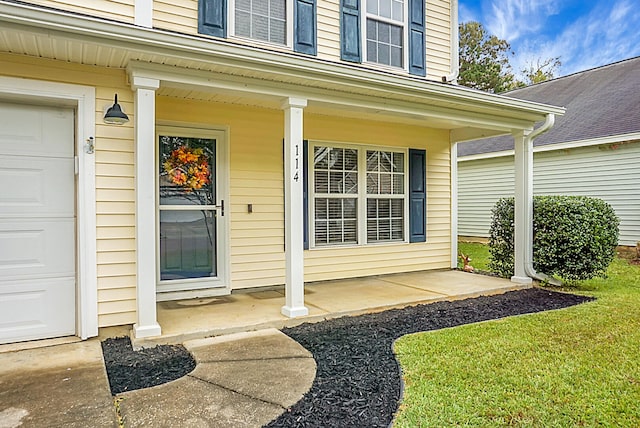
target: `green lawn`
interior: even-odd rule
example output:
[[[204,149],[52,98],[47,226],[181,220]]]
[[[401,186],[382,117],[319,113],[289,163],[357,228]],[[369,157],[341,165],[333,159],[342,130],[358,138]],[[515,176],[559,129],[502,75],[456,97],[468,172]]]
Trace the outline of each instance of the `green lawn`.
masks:
[[[596,301],[570,308],[406,336],[396,342],[395,350],[403,370],[406,387],[395,427],[496,426],[556,427],[593,426],[640,427],[640,267],[618,257],[610,266],[607,279],[585,281],[570,291],[597,297]],[[472,254],[472,264],[478,269],[486,269],[487,248],[478,244],[463,244],[460,251]]]

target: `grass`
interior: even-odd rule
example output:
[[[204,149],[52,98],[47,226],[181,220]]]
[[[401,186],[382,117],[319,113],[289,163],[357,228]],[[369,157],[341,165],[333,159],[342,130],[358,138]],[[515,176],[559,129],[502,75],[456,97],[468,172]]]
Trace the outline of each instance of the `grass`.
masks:
[[[526,315],[443,330],[406,336],[396,342],[395,349],[402,368],[406,387],[401,407],[394,424],[396,428],[415,427],[473,426],[490,427],[516,426],[521,427],[552,427],[597,426],[640,427],[640,295],[640,266],[630,264],[628,259],[618,258],[610,266],[607,278],[585,281],[569,291],[597,297],[596,301],[566,309]],[[462,244],[460,250],[476,259],[471,263],[478,269],[486,269],[487,247],[480,244]]]
[[[474,269],[482,271],[489,271],[488,263],[489,257],[489,250],[487,245],[467,242],[460,242],[458,248],[458,254],[462,253],[470,257],[470,265],[474,267]],[[458,267],[460,268],[464,267],[462,261],[458,257]]]

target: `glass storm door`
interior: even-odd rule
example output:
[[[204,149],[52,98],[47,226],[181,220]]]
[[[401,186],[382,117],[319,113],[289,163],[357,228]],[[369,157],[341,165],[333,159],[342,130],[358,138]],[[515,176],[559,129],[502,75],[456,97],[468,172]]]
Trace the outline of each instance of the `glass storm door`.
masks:
[[[224,249],[219,243],[220,219],[224,214],[224,201],[218,197],[219,167],[217,148],[218,142],[216,138],[203,138],[172,134],[159,131],[158,135],[159,149],[158,175],[159,201],[158,213],[159,223],[159,279],[158,292],[180,292],[207,289],[226,286],[220,276],[221,270],[219,252]],[[206,295],[209,293],[195,293],[193,297]],[[189,297],[184,295],[175,298]]]

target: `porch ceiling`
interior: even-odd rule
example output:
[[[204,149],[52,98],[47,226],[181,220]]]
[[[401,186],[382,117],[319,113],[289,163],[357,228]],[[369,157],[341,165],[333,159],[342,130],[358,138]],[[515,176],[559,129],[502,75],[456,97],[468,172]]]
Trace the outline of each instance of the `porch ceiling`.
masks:
[[[355,117],[453,130],[451,139],[460,140],[507,133],[513,130],[530,128],[549,113],[562,114],[565,109],[474,91],[466,88],[373,70],[367,70],[348,64],[339,64],[278,52],[270,52],[245,46],[240,47],[222,40],[178,34],[27,5],[0,1],[0,51],[23,55],[112,68],[128,69],[130,74],[159,79],[162,83],[157,95],[256,106],[279,109],[283,100],[289,96],[308,99],[307,111],[311,113]]]

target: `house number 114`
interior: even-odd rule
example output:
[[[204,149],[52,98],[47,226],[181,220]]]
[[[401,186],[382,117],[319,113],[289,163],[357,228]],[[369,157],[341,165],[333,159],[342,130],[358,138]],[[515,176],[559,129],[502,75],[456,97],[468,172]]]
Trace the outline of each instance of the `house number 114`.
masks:
[[[293,179],[297,182],[299,181],[299,146],[297,143],[295,146],[295,154],[294,158],[295,162],[294,175]]]

